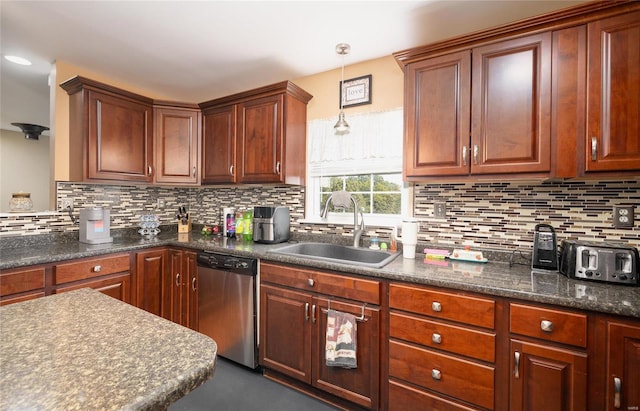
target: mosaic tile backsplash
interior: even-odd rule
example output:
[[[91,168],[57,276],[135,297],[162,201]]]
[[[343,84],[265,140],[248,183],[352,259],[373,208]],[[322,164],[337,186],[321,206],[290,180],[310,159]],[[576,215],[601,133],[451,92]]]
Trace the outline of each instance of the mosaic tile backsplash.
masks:
[[[414,188],[414,212],[420,223],[419,241],[450,246],[468,245],[489,249],[512,250],[532,247],[534,226],[539,223],[550,223],[556,230],[559,241],[566,239],[620,242],[640,248],[640,225],[637,220],[633,228],[612,228],[612,210],[614,205],[635,206],[636,221],[640,213],[640,179],[609,181],[577,181],[524,183],[520,182],[490,183],[486,182],[434,184],[416,184]],[[350,235],[351,227],[303,223],[305,188],[297,186],[182,187],[178,188],[98,185],[58,182],[57,187],[57,204],[72,198],[74,205],[74,216],[78,217],[79,209],[98,206],[111,208],[111,229],[137,227],[141,214],[154,213],[159,216],[161,224],[174,224],[178,206],[186,206],[195,224],[215,224],[219,222],[222,207],[231,206],[245,208],[257,205],[287,205],[290,209],[292,231],[302,233],[324,233]],[[0,237],[77,232],[79,226],[72,224],[67,213],[59,212],[54,214],[6,215],[0,216]],[[368,236],[389,237],[391,230],[387,227],[367,227]],[[446,202],[446,219],[434,219],[434,202]]]

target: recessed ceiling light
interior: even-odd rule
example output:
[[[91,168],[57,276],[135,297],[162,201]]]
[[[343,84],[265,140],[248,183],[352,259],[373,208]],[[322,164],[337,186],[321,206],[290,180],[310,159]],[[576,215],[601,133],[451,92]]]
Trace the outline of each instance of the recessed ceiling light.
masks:
[[[27,66],[32,65],[31,61],[28,60],[24,58],[18,56],[4,55],[5,59],[14,63]]]

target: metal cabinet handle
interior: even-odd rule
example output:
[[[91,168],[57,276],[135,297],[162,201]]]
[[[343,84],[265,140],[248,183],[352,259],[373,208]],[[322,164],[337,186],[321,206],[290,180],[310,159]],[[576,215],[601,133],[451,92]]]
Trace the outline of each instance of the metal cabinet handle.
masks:
[[[432,302],[432,310],[435,312],[441,312],[442,310],[442,306],[440,302]]]
[[[192,280],[192,291],[194,291],[195,293],[196,289],[196,279],[195,276]]]
[[[479,147],[477,144],[473,146],[473,152],[474,164],[478,164],[479,162]]]
[[[467,163],[468,149],[465,145],[462,150],[462,156],[463,164],[464,166],[468,165]]]
[[[541,330],[549,333],[553,331],[553,323],[550,321],[546,320],[542,320],[540,324]]]
[[[101,265],[97,265],[93,267],[93,272],[100,272],[102,269]]]
[[[178,273],[177,272],[175,282],[177,287],[180,287],[180,274]]]
[[[305,321],[308,321],[309,319],[309,303],[305,303]]]
[[[192,172],[192,176],[195,177],[196,177],[196,172],[197,170],[195,166],[193,166]]]
[[[440,344],[442,343],[442,339],[441,335],[437,333],[433,333],[432,336],[432,342],[436,344]]]
[[[520,353],[517,351],[515,351],[514,356],[515,363],[514,370],[514,377],[517,379],[519,379],[519,371],[520,357]]]
[[[442,374],[440,370],[436,369],[432,369],[431,375],[434,380],[441,380],[442,376]]]
[[[150,165],[148,165],[148,176],[151,176],[152,174],[152,166]]]
[[[312,318],[312,323],[315,323],[316,321],[316,305],[314,305],[316,304],[312,305],[312,315],[311,320]]]
[[[279,160],[276,164],[276,174],[278,174],[278,176],[281,172],[281,163]]]
[[[230,176],[231,174],[233,177],[234,173],[234,167],[232,164],[229,169]]]
[[[622,390],[621,383],[621,379],[617,377],[614,377],[614,408],[620,409],[621,405],[621,388]]]
[[[315,282],[314,281],[313,279],[309,278],[307,281],[309,286],[312,287],[313,287]]]
[[[597,139],[596,137],[592,137],[591,140],[591,157],[592,161],[597,161]]]

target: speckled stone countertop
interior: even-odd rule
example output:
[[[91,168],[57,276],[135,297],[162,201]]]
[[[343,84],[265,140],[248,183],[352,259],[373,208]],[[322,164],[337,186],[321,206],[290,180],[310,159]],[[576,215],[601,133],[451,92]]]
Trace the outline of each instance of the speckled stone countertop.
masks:
[[[41,264],[117,252],[132,251],[157,246],[175,246],[223,253],[355,274],[366,276],[441,287],[561,306],[572,308],[640,318],[640,288],[570,279],[556,272],[532,271],[529,264],[510,266],[499,252],[484,252],[490,258],[487,264],[446,261],[433,261],[425,262],[421,259],[410,260],[399,257],[381,269],[317,261],[277,254],[271,251],[287,244],[276,244],[272,245],[235,241],[218,236],[204,237],[196,232],[180,236],[174,232],[163,232],[159,236],[149,239],[138,236],[129,236],[115,239],[113,243],[98,245],[88,245],[73,241],[51,243],[0,249],[0,270],[36,264]],[[318,241],[317,237],[295,236],[296,241]],[[320,241],[329,242],[335,240],[325,235]]]
[[[214,341],[208,337],[87,288],[0,307],[0,410],[153,410],[164,409],[212,377],[214,373],[217,347]]]

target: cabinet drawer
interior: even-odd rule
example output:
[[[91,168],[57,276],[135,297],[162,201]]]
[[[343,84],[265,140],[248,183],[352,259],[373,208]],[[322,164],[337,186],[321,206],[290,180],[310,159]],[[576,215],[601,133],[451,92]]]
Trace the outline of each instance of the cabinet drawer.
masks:
[[[494,403],[494,368],[425,349],[394,341],[390,341],[389,350],[389,376],[404,380],[425,388],[439,392],[486,408],[493,409]]]
[[[395,381],[389,381],[389,411],[422,411],[427,410],[450,411],[472,411],[473,409],[436,396],[426,392],[418,390],[414,388],[406,386]]]
[[[587,341],[587,315],[572,313],[564,311],[511,303],[510,306],[510,329],[511,333],[519,334],[532,337],[580,347],[586,347]]]
[[[457,294],[450,292],[435,291],[428,288],[391,284],[389,291],[389,307],[437,318],[445,319],[471,325],[493,329],[495,321],[495,301],[490,299]]]
[[[43,266],[39,268],[34,268],[14,270],[7,272],[0,273],[0,297],[44,288],[45,282],[45,270]]]
[[[495,334],[470,329],[414,317],[398,313],[390,313],[390,336],[426,346],[439,349],[493,363],[495,359]]]
[[[53,281],[54,285],[110,274],[129,271],[130,269],[130,258],[129,254],[119,254],[121,255],[99,257],[62,264],[54,265],[54,272]]]
[[[295,267],[261,263],[260,268],[261,281],[274,283],[299,289],[330,295],[347,299],[365,302],[380,306],[380,288],[381,286],[379,281],[363,279],[343,275],[327,273]]]

